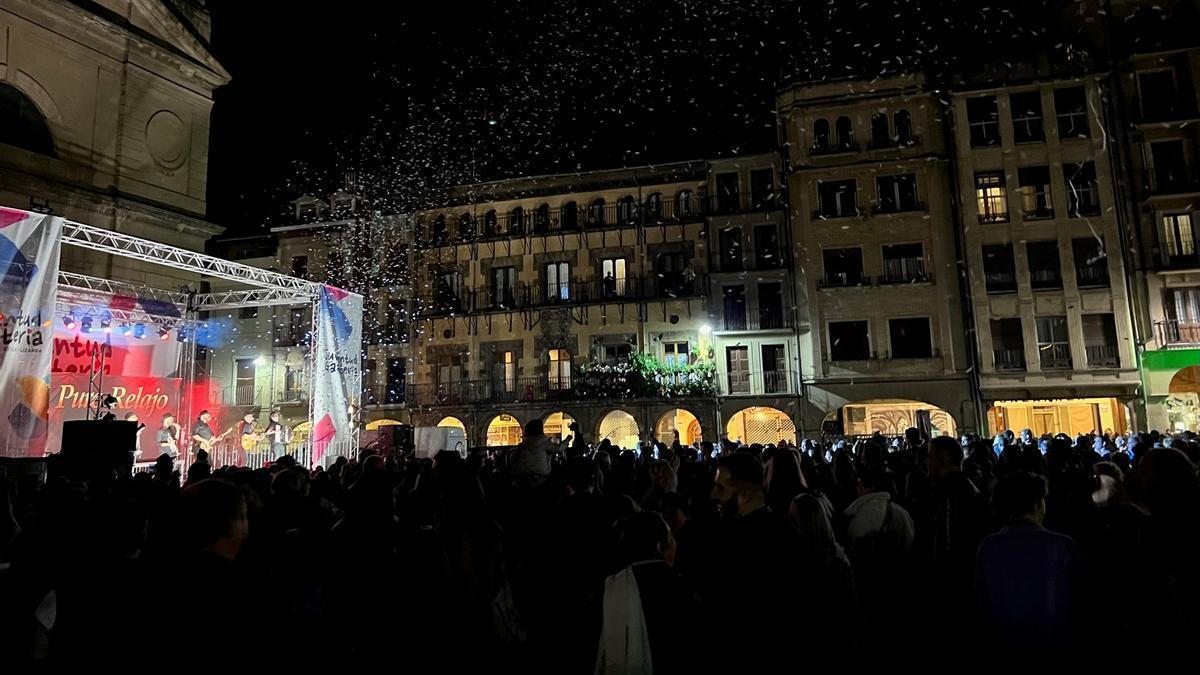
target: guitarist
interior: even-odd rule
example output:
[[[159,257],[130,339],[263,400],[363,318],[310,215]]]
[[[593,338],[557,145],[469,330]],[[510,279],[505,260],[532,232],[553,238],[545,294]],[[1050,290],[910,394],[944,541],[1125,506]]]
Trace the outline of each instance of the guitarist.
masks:
[[[178,458],[179,454],[178,442],[180,430],[179,426],[175,421],[174,415],[170,413],[163,414],[160,428],[157,433],[157,443],[161,453],[169,455],[173,459]]]
[[[252,413],[248,413],[244,416],[240,426],[241,446],[244,451],[248,452],[252,452],[256,451],[257,444],[262,439],[263,435],[260,430],[256,427],[255,420],[255,415]]]
[[[266,435],[271,438],[271,458],[276,461],[285,454],[287,445],[290,439],[290,432],[280,421],[280,410],[272,410],[269,415],[269,422],[265,431]]]
[[[232,430],[231,428],[217,437],[210,425],[213,417],[209,411],[203,410],[200,414],[197,422],[193,425],[191,438],[199,448],[207,452],[211,453],[217,443],[225,438]]]

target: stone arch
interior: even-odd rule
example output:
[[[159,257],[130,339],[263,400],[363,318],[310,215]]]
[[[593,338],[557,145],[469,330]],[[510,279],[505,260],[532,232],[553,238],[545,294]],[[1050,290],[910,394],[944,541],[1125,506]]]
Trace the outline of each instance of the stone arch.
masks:
[[[523,437],[522,423],[513,415],[501,412],[491,417],[485,427],[484,444],[489,447],[507,446],[519,444]]]
[[[544,432],[553,441],[560,441],[575,434],[569,428],[571,424],[577,422],[577,418],[570,413],[564,410],[557,410],[548,412],[542,416]]]
[[[669,410],[659,416],[654,425],[654,433],[656,440],[669,444],[673,442],[675,431],[679,431],[681,444],[690,445],[695,442],[703,440],[703,431],[699,417],[687,409],[681,407]]]
[[[918,427],[919,411],[928,410],[935,435],[956,435],[958,428],[958,423],[950,413],[939,407],[922,401],[902,399],[873,399],[848,403],[826,415],[827,422],[841,418],[843,433],[847,435],[870,435],[877,432],[887,436],[901,436],[907,428]]]
[[[1167,413],[1168,428],[1173,431],[1189,429],[1194,430],[1200,427],[1200,366],[1189,366],[1176,371],[1170,381],[1165,405]]]
[[[597,425],[596,441],[601,442],[607,438],[614,444],[626,449],[634,449],[640,438],[640,429],[635,416],[631,413],[623,409],[618,408],[609,411],[599,418]]]
[[[466,425],[458,418],[454,416],[445,416],[437,423],[436,427],[452,427],[462,429],[466,433]]]
[[[749,443],[777,443],[783,440],[795,443],[797,439],[795,423],[788,414],[776,408],[763,406],[749,406],[732,415],[726,425],[726,434],[729,439]]]
[[[23,89],[8,83],[0,82],[0,143],[15,146],[31,152],[52,157],[56,156],[53,134],[49,122],[50,117],[45,110],[45,105],[41,105]],[[44,99],[52,105],[47,94]]]

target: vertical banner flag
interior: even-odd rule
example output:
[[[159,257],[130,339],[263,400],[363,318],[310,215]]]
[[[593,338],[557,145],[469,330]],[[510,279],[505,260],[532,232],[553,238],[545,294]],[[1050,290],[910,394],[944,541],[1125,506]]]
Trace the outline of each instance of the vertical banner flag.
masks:
[[[0,457],[41,457],[46,451],[54,318],[57,295],[61,237],[63,222],[62,218],[0,207],[0,332]]]
[[[331,447],[338,449],[351,447],[358,433],[357,413],[361,388],[362,297],[326,284],[321,291],[316,324],[313,394],[313,424],[310,438],[313,464],[319,463]]]

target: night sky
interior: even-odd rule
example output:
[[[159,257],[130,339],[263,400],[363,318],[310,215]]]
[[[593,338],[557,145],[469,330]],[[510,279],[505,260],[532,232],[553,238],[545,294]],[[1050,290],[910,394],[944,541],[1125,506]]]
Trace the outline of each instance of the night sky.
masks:
[[[352,0],[314,6],[211,0],[214,54],[233,75],[233,83],[218,91],[213,111],[209,187],[209,218],[236,231],[252,231],[283,211],[287,201],[304,192],[323,193],[340,186],[345,170],[355,169],[360,191],[385,210],[401,210],[425,203],[439,186],[519,175],[604,168],[756,152],[770,148],[775,141],[774,92],[786,78],[809,79],[926,68],[948,73],[966,62],[1053,46],[1044,6],[1057,0],[995,0],[982,7],[950,0],[820,0],[493,0],[489,2],[377,3]]]

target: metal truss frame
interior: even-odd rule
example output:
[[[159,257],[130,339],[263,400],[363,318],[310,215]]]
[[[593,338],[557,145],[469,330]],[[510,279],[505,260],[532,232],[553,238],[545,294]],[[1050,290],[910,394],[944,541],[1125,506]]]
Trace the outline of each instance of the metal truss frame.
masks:
[[[83,296],[123,295],[169,302],[180,307],[180,317],[154,316],[141,308],[89,310],[91,316],[107,313],[114,321],[166,325],[196,322],[197,313],[202,312],[266,306],[295,305],[311,305],[314,335],[318,325],[323,284],[81,223],[64,219],[61,243],[124,258],[138,260],[190,273],[229,281],[253,288],[201,294],[164,290],[65,272],[59,274],[59,287]],[[314,423],[316,367],[310,367],[309,422]],[[72,310],[75,303],[61,297],[55,310],[64,315]],[[357,454],[359,437],[357,430],[351,436],[351,452]],[[315,353],[314,349],[310,351],[310,366]]]

